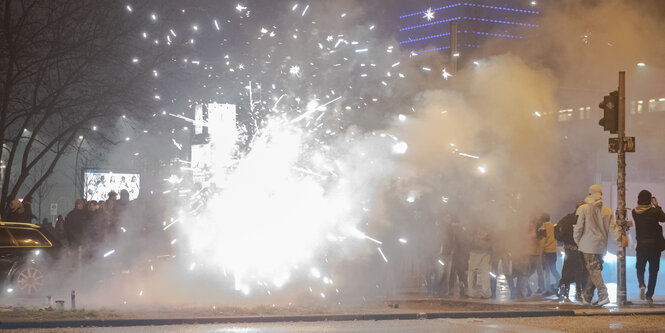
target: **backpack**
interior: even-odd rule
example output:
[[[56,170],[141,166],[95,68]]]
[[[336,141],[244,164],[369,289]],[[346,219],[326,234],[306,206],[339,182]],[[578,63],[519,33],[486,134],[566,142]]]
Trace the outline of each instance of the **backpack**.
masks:
[[[557,241],[562,242],[564,241],[564,234],[563,227],[562,223],[557,223],[554,227],[554,236]]]

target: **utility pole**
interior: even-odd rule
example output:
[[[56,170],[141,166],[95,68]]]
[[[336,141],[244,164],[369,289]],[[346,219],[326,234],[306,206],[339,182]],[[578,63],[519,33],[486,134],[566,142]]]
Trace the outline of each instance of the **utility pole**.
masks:
[[[618,168],[617,179],[617,197],[616,222],[620,230],[621,239],[626,238],[626,233],[631,226],[626,220],[625,185],[626,169],[625,152],[635,152],[635,137],[625,137],[625,71],[619,72],[619,86],[617,91],[610,92],[598,106],[604,111],[604,117],[599,121],[599,125],[603,126],[604,130],[618,135],[618,138],[609,138],[609,152],[618,154],[617,163]],[[626,249],[623,244],[619,244],[617,252],[617,301],[618,305],[626,305],[627,294],[626,289]]]
[[[626,233],[629,227],[626,222],[625,182],[626,172],[626,158],[625,160],[626,146],[624,143],[625,133],[625,71],[619,72],[619,84],[618,91],[619,95],[618,108],[618,157],[617,162],[618,166],[617,181],[617,201],[616,218],[618,226],[621,228],[621,236],[626,238]],[[617,301],[618,305],[626,305],[627,296],[626,283],[626,249],[621,243],[618,248],[617,283]]]

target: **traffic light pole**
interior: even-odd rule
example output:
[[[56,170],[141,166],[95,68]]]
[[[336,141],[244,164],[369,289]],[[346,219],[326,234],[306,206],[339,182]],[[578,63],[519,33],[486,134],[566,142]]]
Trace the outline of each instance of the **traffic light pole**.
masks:
[[[618,160],[617,189],[617,198],[616,221],[621,230],[621,235],[626,237],[626,232],[628,228],[626,221],[625,183],[626,171],[625,146],[624,142],[625,134],[625,72],[621,71],[619,74],[619,86],[618,91],[619,95],[618,112]],[[619,244],[617,258],[617,304],[621,306],[627,304],[626,275],[626,248]]]

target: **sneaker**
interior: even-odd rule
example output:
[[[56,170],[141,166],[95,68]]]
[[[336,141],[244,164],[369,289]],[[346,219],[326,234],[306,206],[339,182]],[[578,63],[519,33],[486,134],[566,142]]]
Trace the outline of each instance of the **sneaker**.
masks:
[[[599,299],[598,301],[593,304],[597,306],[602,306],[607,304],[610,303],[608,296],[604,296],[604,297]]]
[[[649,305],[653,305],[653,299],[650,297],[646,297],[647,302]]]
[[[646,287],[645,286],[641,286],[640,289],[640,298],[641,300],[645,300],[646,298],[645,291]]]
[[[583,297],[582,298],[582,302],[580,302],[584,305],[588,305],[587,306],[591,305],[591,299],[590,299]]]

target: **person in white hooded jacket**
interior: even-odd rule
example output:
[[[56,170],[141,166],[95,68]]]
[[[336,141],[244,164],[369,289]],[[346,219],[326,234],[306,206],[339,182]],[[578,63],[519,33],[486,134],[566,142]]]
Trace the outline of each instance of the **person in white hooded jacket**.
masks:
[[[578,208],[576,214],[578,217],[577,223],[574,228],[574,239],[578,247],[579,251],[583,253],[586,267],[589,273],[589,277],[586,284],[583,297],[586,305],[590,304],[593,297],[594,289],[598,289],[598,300],[595,305],[601,306],[609,303],[607,288],[604,283],[602,275],[603,257],[607,250],[607,244],[610,234],[613,234],[613,238],[617,241],[621,240],[612,210],[608,207],[603,205],[602,196],[602,188],[598,185],[592,185],[589,189],[589,196],[586,196],[585,203]]]

